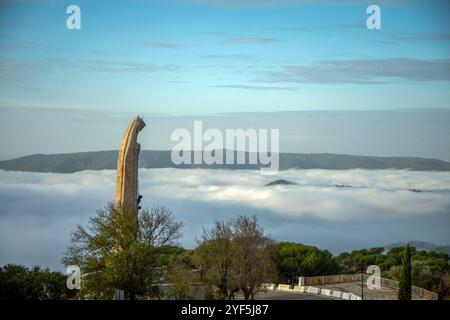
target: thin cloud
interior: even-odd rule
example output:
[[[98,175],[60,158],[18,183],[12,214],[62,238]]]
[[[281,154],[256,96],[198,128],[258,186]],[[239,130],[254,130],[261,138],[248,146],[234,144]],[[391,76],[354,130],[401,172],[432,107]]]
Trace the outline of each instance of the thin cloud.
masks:
[[[331,0],[174,0],[177,2],[191,3],[214,6],[230,9],[242,9],[265,8],[284,6],[318,5],[328,4],[337,5],[367,5],[372,3],[374,1],[368,0],[341,0],[338,2]],[[396,6],[404,4],[408,0],[378,0],[376,4],[386,6]]]
[[[213,88],[217,88],[236,89],[252,90],[271,91],[294,91],[299,89],[297,87],[277,86],[269,86],[249,85],[211,85],[207,87]]]
[[[263,44],[268,43],[279,42],[282,40],[274,38],[253,37],[246,37],[248,38],[243,37],[245,38],[233,38],[225,40],[222,43],[229,45],[251,44]]]
[[[157,48],[170,49],[179,49],[183,46],[181,44],[175,43],[166,42],[156,41],[152,41],[150,42],[145,42],[146,45]]]
[[[192,81],[182,80],[169,80],[171,81],[166,81],[167,83],[180,84],[188,84],[192,83]]]
[[[42,61],[34,60],[0,59],[0,71],[2,81],[8,81],[34,75],[38,72],[45,74],[57,73],[61,69],[69,69],[96,72],[111,73],[145,73],[168,72],[176,72],[180,70],[181,66],[173,64],[152,64],[143,62],[108,60],[99,60],[95,59],[83,60],[51,59]]]
[[[446,81],[450,80],[450,59],[436,60],[421,60],[405,58],[391,58],[389,59],[372,59],[350,60],[324,60],[312,65],[283,66],[280,70],[264,72],[264,77],[263,82],[275,82],[314,83],[325,84],[346,83],[367,84],[384,83],[398,81]]]
[[[35,51],[49,53],[55,53],[78,52],[89,53],[99,55],[104,55],[108,53],[103,50],[86,48],[78,48],[60,47],[46,44],[41,42],[35,41],[26,41],[20,40],[15,42],[8,41],[0,45],[0,48],[5,51],[28,51],[26,52]],[[13,38],[7,35],[0,34],[0,38],[7,38],[12,40]]]
[[[386,35],[387,38],[393,41],[401,42],[422,41],[450,41],[450,34],[448,33],[422,33],[412,34],[396,33],[392,33]]]
[[[365,30],[367,29],[366,22],[364,21],[359,21],[361,22],[351,23],[343,23],[336,25],[336,27],[334,28],[341,29],[358,29]]]
[[[144,62],[118,61],[94,60],[81,60],[80,62],[73,64],[73,67],[77,67],[83,69],[88,69],[96,71],[107,72],[130,72],[149,73],[153,73],[159,71],[176,71],[180,69],[180,66],[171,64],[164,65],[144,63]]]
[[[213,59],[223,59],[242,60],[253,60],[254,58],[253,56],[244,54],[212,54],[203,56],[204,58]]]

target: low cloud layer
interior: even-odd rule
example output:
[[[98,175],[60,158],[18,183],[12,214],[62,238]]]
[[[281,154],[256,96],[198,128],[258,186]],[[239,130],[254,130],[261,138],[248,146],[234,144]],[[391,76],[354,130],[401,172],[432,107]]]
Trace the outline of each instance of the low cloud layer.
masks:
[[[250,208],[269,209],[276,215],[297,219],[305,217],[314,217],[327,220],[339,221],[379,216],[399,216],[424,215],[450,210],[450,182],[450,173],[418,172],[387,170],[383,171],[353,170],[340,171],[328,170],[293,170],[285,171],[275,178],[283,178],[299,185],[281,185],[268,187],[264,185],[274,180],[274,176],[261,176],[258,172],[248,171],[232,171],[216,170],[212,175],[210,170],[187,170],[165,169],[166,173],[150,170],[141,175],[141,188],[142,192],[169,199],[195,200],[201,202],[223,204],[229,203],[244,205]],[[416,189],[424,192],[414,192],[409,189]]]
[[[163,204],[172,208],[177,219],[185,223],[181,244],[192,248],[203,227],[212,224],[215,219],[227,219],[236,214],[257,215],[268,234],[280,241],[294,241],[313,244],[336,252],[369,246],[388,244],[393,242],[417,239],[449,244],[448,228],[450,224],[450,173],[440,172],[412,172],[404,170],[296,170],[284,171],[276,176],[261,176],[258,171],[155,169],[141,169],[140,174],[140,192],[144,197],[144,206]],[[76,224],[86,225],[88,218],[109,201],[113,200],[115,188],[115,171],[105,170],[101,171],[87,171],[70,174],[9,172],[0,171],[0,264],[11,263],[40,264],[58,268],[60,259]],[[298,185],[263,186],[268,183],[281,177]]]

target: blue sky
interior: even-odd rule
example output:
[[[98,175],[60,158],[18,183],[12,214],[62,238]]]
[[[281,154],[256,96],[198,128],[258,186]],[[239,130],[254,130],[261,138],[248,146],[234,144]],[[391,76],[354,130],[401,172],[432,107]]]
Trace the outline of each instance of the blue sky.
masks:
[[[382,30],[368,30],[365,26],[367,1],[359,1],[255,0],[231,1],[208,0],[152,1],[29,1],[2,1],[0,5],[0,107],[33,107],[142,112],[165,114],[196,114],[234,112],[266,112],[290,110],[387,110],[407,108],[450,108],[450,9],[448,1],[370,1],[381,6]],[[81,30],[67,30],[66,25],[66,7],[75,3],[81,7]]]

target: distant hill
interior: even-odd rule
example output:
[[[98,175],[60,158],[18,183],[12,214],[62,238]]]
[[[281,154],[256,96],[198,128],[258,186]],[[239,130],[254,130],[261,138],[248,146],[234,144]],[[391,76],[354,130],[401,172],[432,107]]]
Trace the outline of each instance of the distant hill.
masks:
[[[409,157],[385,157],[363,156],[324,153],[318,154],[280,153],[280,170],[295,168],[300,169],[331,169],[342,170],[359,168],[364,169],[407,169],[421,171],[450,171],[450,163],[441,160]],[[108,151],[86,152],[62,154],[37,154],[4,161],[0,161],[0,169],[19,171],[42,172],[71,173],[84,170],[116,169],[118,151]],[[237,169],[259,169],[261,165],[174,165],[171,160],[171,151],[143,150],[140,154],[140,168],[166,168],[170,167],[181,168]]]
[[[409,245],[416,248],[416,250],[423,251],[432,251],[442,253],[446,253],[450,255],[450,246],[446,245],[437,245],[433,243],[429,242],[421,241],[414,240],[416,241],[408,241]],[[406,246],[406,243],[401,242],[399,243],[395,243],[390,245],[386,247],[387,251],[394,247],[401,247]]]
[[[283,179],[280,179],[273,181],[267,184],[264,185],[266,186],[283,185],[297,185],[297,183],[293,182]]]

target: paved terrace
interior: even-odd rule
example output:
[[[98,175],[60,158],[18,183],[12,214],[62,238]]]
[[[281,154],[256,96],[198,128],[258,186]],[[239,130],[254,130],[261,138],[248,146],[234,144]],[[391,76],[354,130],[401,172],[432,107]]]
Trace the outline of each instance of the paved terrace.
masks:
[[[394,289],[383,286],[378,290],[371,290],[367,288],[366,284],[364,284],[364,293],[363,300],[397,300],[398,291]],[[337,290],[337,291],[353,293],[361,297],[361,281],[352,281],[354,282],[335,283],[331,284],[315,285],[315,287],[326,289]],[[427,300],[415,294],[412,294],[412,299],[415,300]]]
[[[264,292],[258,292],[253,299],[258,300],[336,300],[336,298],[325,296],[313,294],[304,293],[296,292],[290,292],[276,291],[268,290]],[[240,295],[236,296],[236,300],[240,300],[244,298]]]
[[[369,274],[364,274],[364,281],[362,287],[361,278],[362,274],[342,274],[340,275],[317,276],[311,277],[301,277],[299,281],[306,286],[312,286],[320,289],[326,289],[339,292],[347,293],[351,293],[357,296],[361,297],[363,290],[363,296],[364,300],[397,300],[398,290],[399,285],[398,281],[384,278],[380,278],[381,285],[381,289],[369,289],[367,286],[367,281],[369,277]],[[435,293],[418,287],[412,286],[412,300],[437,300],[439,296]]]

